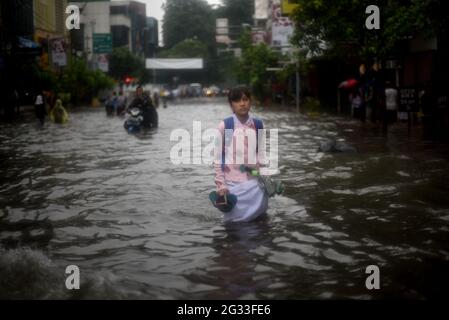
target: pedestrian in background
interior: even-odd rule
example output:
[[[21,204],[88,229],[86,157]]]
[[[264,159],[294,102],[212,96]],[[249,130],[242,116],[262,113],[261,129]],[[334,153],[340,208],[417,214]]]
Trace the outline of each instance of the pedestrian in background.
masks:
[[[353,93],[352,93],[350,98],[351,102],[351,113],[354,119],[360,119],[362,118],[362,114],[361,114],[363,106],[363,101],[361,93],[359,88],[356,88]]]
[[[45,102],[45,98],[43,93],[42,90],[39,90],[36,95],[34,106],[35,106],[35,113],[36,117],[39,121],[42,126],[44,125],[46,113]]]
[[[109,97],[105,104],[105,107],[107,116],[112,116],[114,115],[116,111],[116,107],[118,100],[117,96],[116,91],[113,91],[112,95]]]
[[[127,101],[127,97],[125,95],[124,97],[123,91],[120,91],[117,100],[117,105],[116,114],[117,116],[124,115],[124,114],[126,110]]]
[[[63,124],[67,122],[68,122],[69,119],[68,114],[64,107],[63,108],[61,99],[57,99],[55,103],[55,106],[51,109],[50,114],[50,119],[55,123]]]
[[[398,90],[392,86],[391,82],[387,81],[386,83],[385,96],[386,106],[383,119],[383,130],[386,134],[388,125],[389,125],[396,122],[397,120],[398,102]]]

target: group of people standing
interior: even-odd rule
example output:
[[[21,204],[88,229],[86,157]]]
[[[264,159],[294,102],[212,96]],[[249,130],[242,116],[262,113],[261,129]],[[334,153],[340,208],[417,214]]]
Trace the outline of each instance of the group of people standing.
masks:
[[[109,116],[119,115],[123,115],[126,110],[127,98],[128,97],[124,96],[123,91],[119,91],[118,95],[116,91],[114,91],[111,97],[106,101],[105,106],[106,110],[106,114]]]
[[[388,125],[397,121],[398,104],[399,100],[398,91],[389,81],[385,81],[379,68],[379,63],[374,63],[371,70],[367,71],[365,65],[362,64],[359,69],[360,75],[356,85],[349,94],[349,98],[351,105],[351,112],[354,118],[356,118],[364,122],[368,119],[373,123],[382,123],[384,131],[386,131]]]
[[[399,91],[391,82],[386,80],[383,72],[378,63],[374,63],[370,71],[366,71],[365,65],[361,65],[359,69],[360,74],[355,86],[351,90],[349,94],[349,98],[352,116],[364,122],[368,119],[373,123],[377,123],[382,125],[383,132],[386,133],[389,125],[399,121],[407,121],[409,133],[411,124],[417,122],[422,124],[425,138],[433,139],[440,135],[444,136],[447,133],[442,133],[447,125],[440,119],[448,119],[443,109],[437,108],[437,104],[430,81],[420,88],[404,88]],[[402,90],[411,91],[413,96],[411,101],[405,100],[407,105],[400,107],[400,103]],[[410,95],[410,91],[406,94]]]

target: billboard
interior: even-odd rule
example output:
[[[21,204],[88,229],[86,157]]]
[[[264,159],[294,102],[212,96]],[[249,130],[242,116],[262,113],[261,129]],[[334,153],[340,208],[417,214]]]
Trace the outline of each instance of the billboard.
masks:
[[[64,38],[58,38],[56,39],[52,39],[51,42],[51,60],[54,65],[62,66],[66,66],[67,64],[67,53],[66,55],[67,47],[66,42]]]
[[[109,70],[109,59],[108,55],[103,53],[104,54],[98,54],[97,59],[97,65],[98,69],[104,72],[108,72]]]
[[[255,11],[254,18],[257,19],[267,19],[269,14],[269,1],[267,0],[255,0],[254,3],[255,7]]]
[[[294,31],[294,27],[293,22],[289,18],[282,15],[281,4],[279,0],[273,1],[272,8],[272,24],[271,37],[272,35],[271,42],[272,46],[287,47],[291,46],[290,41],[291,36],[292,36]]]
[[[296,2],[295,4],[293,0],[283,0],[281,1],[282,9],[282,14],[285,15],[290,15],[293,11],[298,5]]]
[[[217,18],[216,21],[216,34],[219,35],[226,35],[229,33],[228,24],[228,19],[226,18]]]

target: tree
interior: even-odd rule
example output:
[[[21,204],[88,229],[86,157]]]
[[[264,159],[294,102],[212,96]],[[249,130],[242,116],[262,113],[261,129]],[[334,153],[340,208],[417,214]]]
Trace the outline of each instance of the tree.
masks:
[[[207,44],[204,43],[195,38],[196,39],[186,39],[178,43],[171,48],[163,51],[159,53],[159,57],[164,58],[199,58],[208,59],[210,55],[208,49]]]
[[[195,38],[196,39],[185,39],[171,48],[160,52],[158,55],[161,58],[202,58],[203,60],[204,70],[183,70],[181,74],[176,70],[170,71],[168,70],[159,72],[163,79],[169,77],[175,77],[173,76],[181,77],[182,82],[194,82],[213,83],[220,79],[219,70],[219,65],[215,62],[217,61],[214,55],[210,51],[206,43],[204,43]]]
[[[83,102],[89,102],[100,90],[112,88],[114,84],[114,81],[100,70],[92,71],[88,69],[84,60],[79,60],[71,59],[61,78],[57,88],[60,92],[69,93],[72,101],[76,104]]]
[[[253,18],[252,18],[254,11],[254,0],[223,0],[224,7],[219,10],[221,16],[228,19],[229,25],[234,26],[240,26],[245,23],[252,25],[253,23]]]
[[[130,52],[128,48],[124,47],[119,48],[114,48],[110,58],[110,69],[109,74],[114,78],[118,80],[123,79],[123,77],[128,76],[140,78],[142,76],[142,72],[145,68],[144,61],[139,58]]]
[[[165,11],[163,23],[163,32],[164,46],[169,49],[181,42],[187,39],[193,39],[195,38],[209,46],[213,46],[215,42],[215,20],[212,8],[210,6],[205,0],[167,0],[164,6]]]
[[[379,30],[368,30],[365,26],[365,21],[368,16],[365,12],[366,7],[374,3],[370,0],[347,0],[337,1],[315,0],[297,0],[298,6],[293,15],[296,25],[296,30],[294,38],[295,43],[313,53],[318,54],[325,52],[342,57],[349,55],[354,55],[367,59],[376,57],[380,58],[386,57],[395,51],[402,41],[423,32],[428,37],[436,36],[439,29],[447,27],[447,1],[439,0],[380,0],[375,3],[380,9],[380,16],[381,24]],[[326,42],[326,48],[322,44]]]
[[[266,68],[276,66],[278,62],[278,57],[276,52],[275,52],[264,43],[256,45],[252,45],[251,35],[249,31],[245,31],[239,39],[239,43],[242,49],[242,56],[236,65],[236,69],[237,77],[240,83],[245,83],[250,85],[256,97],[261,101],[267,92],[266,87],[269,83],[270,75]]]
[[[126,77],[133,77],[138,79],[138,83],[141,84],[149,83],[152,79],[152,75],[150,70],[146,69],[144,60],[133,54],[125,46],[120,48],[115,48],[111,54],[110,63],[110,69],[109,74],[115,79],[121,81]]]

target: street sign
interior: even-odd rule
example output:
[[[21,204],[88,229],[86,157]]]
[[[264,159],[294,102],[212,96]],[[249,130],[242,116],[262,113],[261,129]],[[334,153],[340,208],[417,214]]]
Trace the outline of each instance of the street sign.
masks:
[[[400,60],[396,60],[390,59],[392,60],[386,60],[385,66],[386,64],[386,69],[397,69],[401,68],[399,61]]]
[[[416,89],[412,87],[401,87],[403,88],[399,88],[399,106],[398,111],[407,112],[417,112],[419,109],[417,93]]]
[[[94,33],[93,36],[93,53],[99,53],[97,54],[104,53],[111,53],[112,51],[112,37],[110,33]]]

